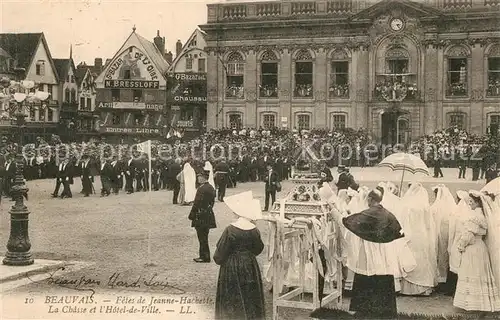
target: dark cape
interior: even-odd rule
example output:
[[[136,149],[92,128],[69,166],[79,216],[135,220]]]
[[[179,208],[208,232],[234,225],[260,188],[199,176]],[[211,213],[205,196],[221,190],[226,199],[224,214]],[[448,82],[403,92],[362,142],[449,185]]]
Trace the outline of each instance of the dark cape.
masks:
[[[378,204],[367,209],[359,213],[350,215],[346,217],[342,220],[345,227],[359,237],[364,240],[377,243],[388,243],[400,238],[404,237],[404,234],[401,232],[402,228],[396,217],[382,206],[383,205]]]
[[[397,319],[397,308],[394,275],[376,275],[368,276],[356,273],[354,276],[352,296],[349,309],[356,312],[356,317],[360,319]],[[378,243],[389,243],[404,236],[401,231],[402,229],[396,217],[379,204],[367,209],[359,213],[351,215],[343,219],[343,223],[346,228],[362,239],[366,241]]]
[[[215,311],[215,319],[219,320],[223,319],[232,320],[240,319],[265,320],[265,310],[263,288],[260,269],[257,261],[256,256],[262,252],[264,247],[259,230],[256,228],[249,230],[242,230],[230,224],[225,230],[218,242],[216,251],[214,255],[214,260],[220,267],[217,288]]]

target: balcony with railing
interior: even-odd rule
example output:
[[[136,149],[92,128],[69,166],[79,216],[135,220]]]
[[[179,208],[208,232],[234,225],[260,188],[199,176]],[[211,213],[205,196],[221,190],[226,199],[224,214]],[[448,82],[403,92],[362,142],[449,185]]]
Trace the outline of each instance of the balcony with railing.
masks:
[[[244,87],[242,86],[235,85],[231,85],[226,88],[226,93],[225,97],[229,99],[243,99],[244,97]]]
[[[315,1],[300,0],[296,1],[273,1],[253,3],[253,2],[208,4],[208,23],[223,22],[229,22],[239,20],[283,19],[286,18],[291,18],[329,15],[330,16],[347,15],[357,13],[353,4],[356,0],[319,0]]]
[[[407,100],[414,100],[418,98],[417,78],[416,74],[405,73],[403,74],[377,74],[374,95],[375,99],[380,100],[384,100],[388,102],[399,102]]]
[[[471,0],[444,0],[442,5],[444,9],[459,9],[468,8],[472,7],[473,3],[473,1]]]
[[[499,6],[500,4],[500,0],[485,0],[484,3],[485,6]]]
[[[329,88],[329,98],[332,99],[339,99],[337,98],[344,99],[349,98],[349,85],[347,84],[331,84]]]

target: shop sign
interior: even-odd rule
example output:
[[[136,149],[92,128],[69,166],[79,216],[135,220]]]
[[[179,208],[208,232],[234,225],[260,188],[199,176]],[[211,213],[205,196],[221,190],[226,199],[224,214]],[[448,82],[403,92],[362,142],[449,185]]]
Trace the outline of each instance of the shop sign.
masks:
[[[99,129],[101,133],[113,133],[134,134],[161,134],[161,129],[153,128],[137,128],[115,127],[110,127],[106,126],[106,127],[101,126]]]
[[[105,88],[117,88],[124,89],[122,88],[141,89],[159,89],[159,81],[134,80],[105,80]]]
[[[162,111],[165,105],[161,104],[154,103],[134,102],[97,102],[96,104],[98,108],[109,109],[139,109],[157,111]]]
[[[161,79],[161,74],[157,69],[149,58],[149,57],[136,47],[133,46],[128,48],[113,61],[107,69],[103,80],[116,80],[120,79],[141,80],[157,81]]]
[[[194,124],[192,120],[179,120],[176,122],[176,126],[178,127],[187,128],[194,127]]]
[[[200,104],[205,104],[207,101],[207,90],[206,73],[175,73],[168,76],[167,89],[167,97],[170,103]]]

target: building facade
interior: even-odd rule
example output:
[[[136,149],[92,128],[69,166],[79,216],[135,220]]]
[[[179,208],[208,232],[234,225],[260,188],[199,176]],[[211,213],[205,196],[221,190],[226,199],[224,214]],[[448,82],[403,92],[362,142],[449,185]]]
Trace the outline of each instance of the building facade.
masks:
[[[95,81],[98,75],[102,72],[103,68],[102,58],[95,58],[94,65],[88,65],[82,62],[77,66],[76,77],[79,89],[78,90],[78,106],[76,126],[77,134],[82,140],[87,140],[91,138],[97,138],[99,134],[98,129],[100,116],[98,112],[96,112],[96,98],[97,90]]]
[[[268,127],[273,126],[302,129],[317,128],[367,128],[375,139],[384,143],[407,142],[410,138],[432,133],[436,130],[456,125],[473,133],[483,134],[490,130],[497,130],[500,120],[500,1],[444,0],[429,0],[425,1],[395,0],[372,1],[362,0],[273,1],[250,3],[225,3],[208,5],[208,22],[201,27],[207,34],[208,127]]]
[[[197,28],[192,34],[184,45],[179,40],[177,43],[176,57],[169,68],[167,80],[167,102],[168,118],[172,128],[178,131],[183,130],[185,134],[193,133],[198,134],[204,131],[206,126],[207,112],[206,68],[207,56],[204,50],[206,43],[204,38],[205,34]]]
[[[76,68],[72,57],[72,53],[70,49],[70,55],[69,59],[53,59],[58,73],[59,82],[58,99],[60,108],[59,127],[59,135],[63,141],[73,141],[76,137],[76,123],[78,104],[78,83],[76,77]]]
[[[165,113],[166,97],[166,80],[165,76],[169,65],[165,58],[164,40],[158,36],[154,44],[136,33],[135,28],[131,34],[110,62],[105,65],[103,72],[96,78],[96,106],[100,115],[99,132],[109,141],[116,141],[121,142],[160,138],[165,135],[166,127]]]
[[[43,33],[22,33],[18,34],[8,33],[0,34],[0,52],[4,53],[4,63],[2,67],[2,76],[17,80],[27,80],[36,82],[35,90],[45,91],[50,93],[49,100],[42,103],[38,103],[27,109],[26,125],[24,141],[27,143],[34,142],[37,137],[44,137],[47,142],[51,134],[57,134],[59,118],[59,78],[46,40]],[[4,102],[1,106],[0,117],[0,132],[5,135],[15,136],[15,125],[11,122],[12,115],[8,111],[7,106]]]

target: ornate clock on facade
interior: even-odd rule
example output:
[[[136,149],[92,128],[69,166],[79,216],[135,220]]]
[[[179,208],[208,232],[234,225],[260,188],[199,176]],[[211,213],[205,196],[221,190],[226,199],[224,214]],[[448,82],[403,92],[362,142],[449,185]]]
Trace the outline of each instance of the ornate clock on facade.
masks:
[[[404,27],[404,21],[400,18],[392,18],[390,22],[390,26],[393,31],[401,31]]]

